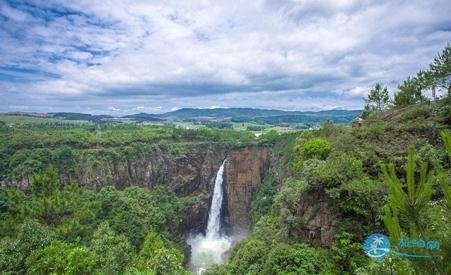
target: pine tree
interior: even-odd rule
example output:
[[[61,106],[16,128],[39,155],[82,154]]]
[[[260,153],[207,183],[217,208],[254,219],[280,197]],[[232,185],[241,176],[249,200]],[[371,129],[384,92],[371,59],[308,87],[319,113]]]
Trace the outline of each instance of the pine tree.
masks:
[[[366,101],[365,107],[364,108],[363,117],[368,117],[371,113],[378,112],[379,112],[387,108],[390,102],[390,98],[389,96],[387,87],[383,87],[383,89],[381,83],[376,83],[375,87],[371,90]]]
[[[414,148],[410,147],[408,153],[408,160],[406,165],[406,169],[405,187],[401,180],[397,177],[394,164],[382,165],[382,170],[384,178],[389,185],[390,189],[389,202],[384,208],[385,212],[383,219],[385,225],[390,235],[391,242],[396,245],[397,241],[403,236],[407,236],[413,239],[429,240],[434,231],[434,225],[427,224],[432,221],[428,215],[431,209],[431,201],[432,187],[435,171],[428,171],[427,164],[422,162],[418,178],[415,174],[415,159]],[[446,236],[442,242],[443,250],[441,250],[440,256],[428,259],[428,266],[423,262],[418,260],[407,258],[416,271],[421,273],[446,274],[449,267],[447,263],[450,256],[449,252],[446,248],[449,237]],[[438,178],[443,191],[447,210],[440,217],[438,223],[445,223],[449,218],[449,212],[451,193],[448,180],[444,171],[438,172]],[[427,250],[424,250],[425,253],[431,253]]]
[[[422,84],[420,80],[416,77],[408,77],[402,84],[398,86],[399,91],[394,95],[394,106],[401,106],[414,104],[420,102],[428,100],[422,93]]]
[[[449,95],[451,92],[451,80],[450,82],[451,74],[451,47],[449,43],[442,52],[442,53],[437,55],[434,59],[434,61],[430,64],[428,73],[429,73],[431,80],[431,85],[437,87],[442,88],[447,90]]]
[[[382,165],[382,171],[385,179],[389,184],[391,193],[390,194],[389,204],[386,208],[386,214],[384,220],[391,236],[397,240],[400,236],[400,225],[396,225],[392,222],[397,222],[401,219],[407,224],[411,235],[418,237],[419,234],[423,234],[423,228],[424,226],[419,218],[424,210],[427,206],[430,200],[432,191],[432,181],[434,172],[427,169],[427,163],[422,163],[420,171],[420,177],[417,183],[415,181],[415,162],[414,149],[410,146],[408,154],[408,161],[406,167],[406,178],[407,192],[403,189],[403,185],[396,175],[394,164]]]

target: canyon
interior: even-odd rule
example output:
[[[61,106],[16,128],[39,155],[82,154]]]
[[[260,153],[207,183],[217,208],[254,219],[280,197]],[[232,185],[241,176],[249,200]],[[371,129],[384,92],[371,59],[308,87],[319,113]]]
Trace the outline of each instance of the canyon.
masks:
[[[140,151],[120,155],[108,153],[102,149],[91,149],[78,153],[75,163],[74,172],[60,171],[60,183],[65,184],[72,182],[77,182],[81,185],[93,190],[99,190],[105,186],[114,186],[118,189],[123,189],[128,186],[138,186],[150,189],[159,185],[166,185],[180,197],[192,197],[194,202],[187,205],[184,211],[184,220],[179,231],[187,236],[201,233],[205,234],[212,197],[216,173],[225,159],[226,161],[224,172],[224,198],[221,209],[221,216],[222,230],[229,235],[247,235],[251,228],[251,204],[255,197],[263,180],[267,174],[276,172],[278,159],[271,152],[271,148],[262,146],[249,146],[232,149],[212,144],[193,144],[178,152],[166,152],[159,150],[151,152]],[[305,227],[299,229],[305,240],[313,245],[330,246],[335,229],[333,225],[334,215],[334,205],[319,197],[318,193],[305,194],[297,212],[306,222]],[[16,186],[23,190],[29,190],[31,186],[32,175],[22,175],[11,178],[6,184]],[[96,158],[91,157],[95,152]]]
[[[247,231],[250,227],[250,205],[269,166],[269,158],[268,149],[264,147],[247,147],[236,149],[230,149],[214,145],[194,144],[177,153],[173,153],[158,151],[147,153],[141,152],[119,156],[105,153],[101,150],[91,149],[89,153],[85,152],[80,153],[76,161],[73,174],[60,170],[60,183],[65,184],[72,182],[77,182],[82,186],[95,190],[99,190],[105,186],[114,186],[118,189],[122,189],[128,186],[139,186],[150,189],[159,185],[166,185],[180,197],[195,197],[196,203],[188,205],[185,211],[185,218],[181,230],[184,234],[197,234],[205,231],[213,191],[215,176],[222,162],[227,158],[227,163],[224,173],[225,183],[224,210],[221,214],[226,230],[230,232]],[[23,190],[30,190],[31,186],[32,176],[28,174],[12,177],[6,185],[17,186]],[[101,156],[94,160],[90,157],[94,151]]]

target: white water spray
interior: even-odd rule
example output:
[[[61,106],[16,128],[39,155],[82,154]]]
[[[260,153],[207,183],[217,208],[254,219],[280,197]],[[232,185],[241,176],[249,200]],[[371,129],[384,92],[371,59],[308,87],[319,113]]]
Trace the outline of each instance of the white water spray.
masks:
[[[200,274],[209,266],[213,264],[222,264],[225,260],[224,254],[230,249],[232,242],[227,236],[221,236],[220,214],[223,200],[223,176],[225,163],[225,159],[216,175],[216,176],[209,216],[207,226],[206,235],[199,234],[193,238],[188,239],[188,244],[190,244],[192,249],[191,252],[191,268],[195,273]]]

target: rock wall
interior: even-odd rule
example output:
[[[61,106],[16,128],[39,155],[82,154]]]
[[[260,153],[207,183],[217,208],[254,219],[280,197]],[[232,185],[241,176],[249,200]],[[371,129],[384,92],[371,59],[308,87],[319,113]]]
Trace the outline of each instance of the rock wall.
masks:
[[[71,182],[77,182],[82,186],[95,190],[99,190],[105,186],[114,186],[118,189],[122,189],[128,186],[139,186],[150,189],[158,185],[166,185],[180,196],[195,196],[198,202],[185,210],[185,220],[180,231],[187,233],[198,233],[204,230],[208,217],[208,211],[216,173],[226,156],[227,152],[226,148],[205,144],[193,144],[176,152],[166,152],[158,150],[146,153],[143,149],[129,154],[125,149],[123,154],[116,154],[108,153],[108,149],[90,149],[80,152],[74,166],[74,173],[70,174],[65,171],[60,171],[60,183],[65,184]],[[31,190],[31,175],[24,175],[11,179],[6,185],[17,186],[23,190]]]
[[[299,198],[298,207],[295,211],[296,216],[301,217],[303,221],[303,226],[296,228],[292,234],[298,235],[297,238],[308,241],[311,245],[316,246],[330,247],[332,243],[336,230],[337,210],[337,206],[331,198],[321,189],[310,188]]]
[[[224,207],[224,220],[226,231],[230,234],[246,234],[249,230],[251,225],[250,220],[251,203],[255,196],[269,165],[268,149],[260,147],[247,147],[241,149],[229,152],[227,159],[225,170]]]
[[[118,189],[122,189],[128,186],[139,186],[150,189],[158,185],[167,185],[180,196],[193,196],[197,197],[197,203],[185,208],[185,217],[181,232],[196,234],[205,230],[207,221],[216,174],[223,160],[227,158],[226,166],[224,175],[225,179],[223,216],[226,229],[232,233],[248,232],[250,225],[250,217],[251,203],[269,166],[269,157],[267,148],[257,147],[246,147],[235,150],[228,150],[224,148],[206,144],[194,144],[176,153],[157,151],[146,153],[141,149],[134,153],[112,154],[102,149],[88,149],[84,152],[80,152],[75,163],[74,172],[70,174],[60,170],[60,180],[62,184],[76,182],[85,187],[95,190],[99,190],[105,186],[114,186]],[[31,175],[24,175],[10,180],[7,185],[19,186],[22,190],[29,190],[31,186]]]

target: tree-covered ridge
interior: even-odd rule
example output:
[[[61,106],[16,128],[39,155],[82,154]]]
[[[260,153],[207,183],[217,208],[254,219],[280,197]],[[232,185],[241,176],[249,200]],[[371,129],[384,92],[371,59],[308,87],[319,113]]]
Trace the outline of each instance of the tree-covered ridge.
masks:
[[[50,169],[41,174],[34,174],[31,194],[26,194],[16,188],[2,189],[0,195],[1,212],[0,225],[2,244],[0,251],[0,268],[4,274],[128,274],[185,274],[183,266],[183,255],[179,249],[183,247],[183,240],[180,235],[178,226],[182,220],[183,201],[166,188],[160,187],[150,191],[137,187],[129,187],[120,192],[112,187],[105,188],[96,193],[72,183],[60,188],[56,169]]]
[[[431,274],[448,274],[450,270],[449,257],[450,230],[449,189],[451,174],[451,160],[448,154],[450,119],[450,102],[448,97],[437,103],[422,103],[388,111],[380,112],[358,126],[350,128],[326,123],[321,130],[274,136],[271,142],[273,153],[277,158],[276,164],[264,180],[253,204],[253,228],[251,236],[239,242],[233,250],[226,266],[213,266],[206,274]],[[383,233],[398,241],[400,236],[393,232],[393,226],[405,237],[440,241],[439,256],[432,259],[415,260],[390,254],[382,261],[373,261],[363,253],[362,244],[366,237],[375,232]],[[313,234],[309,211],[316,211],[324,219],[333,218],[333,240],[328,244],[320,243]],[[399,203],[399,198],[410,197],[412,192],[418,194],[418,199],[414,197],[405,203]],[[386,172],[385,163],[391,163],[390,172]],[[402,180],[406,172],[409,176],[406,181]],[[388,209],[398,209],[394,212],[386,212]],[[391,247],[398,249],[395,242]],[[393,182],[401,185],[396,188]],[[399,249],[402,253],[408,250]]]
[[[144,155],[159,152],[170,154],[178,154],[188,150],[194,146],[205,144],[228,148],[234,148],[258,143],[254,135],[247,131],[237,131],[230,129],[186,129],[171,127],[143,126],[132,125],[112,126],[89,124],[76,124],[68,129],[49,128],[45,125],[36,127],[32,123],[33,127],[13,128],[6,127],[0,128],[0,181],[6,181],[14,178],[28,177],[34,172],[42,172],[50,165],[60,170],[62,174],[77,178],[76,164],[87,158],[91,166],[102,162],[106,159],[113,161],[124,161]]]
[[[390,98],[387,87],[382,88],[381,83],[376,83],[375,87],[369,92],[362,116],[366,118],[372,114],[377,113],[390,108],[397,108],[427,101],[429,100],[429,97],[425,94],[430,91],[432,99],[435,100],[439,99],[439,95],[437,92],[441,91],[444,97],[451,95],[451,46],[448,44],[442,52],[438,54],[430,64],[428,69],[419,71],[416,75],[407,77],[408,78],[398,85],[398,91],[395,92],[393,98]]]

